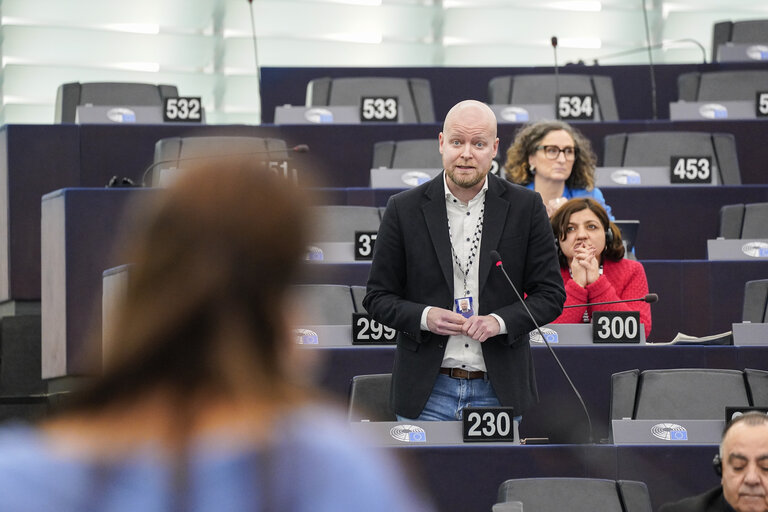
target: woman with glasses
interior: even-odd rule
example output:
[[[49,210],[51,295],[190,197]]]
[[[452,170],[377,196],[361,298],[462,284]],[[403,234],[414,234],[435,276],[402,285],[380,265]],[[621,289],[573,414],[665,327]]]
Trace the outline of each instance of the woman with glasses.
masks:
[[[639,298],[648,294],[647,278],[642,263],[624,258],[625,250],[618,227],[610,221],[606,212],[594,199],[583,197],[569,200],[557,210],[551,218],[551,224],[557,245],[557,252],[567,296],[565,306]],[[650,306],[647,302],[627,302],[615,304],[566,308],[554,323],[589,323],[594,311],[639,311],[640,321],[645,327],[646,338],[650,333],[652,324]]]
[[[612,221],[611,208],[606,204],[602,193],[595,185],[595,174],[596,157],[591,148],[589,140],[567,123],[558,121],[541,121],[523,127],[517,134],[514,142],[507,152],[507,159],[504,167],[508,180],[539,192],[550,216],[568,199],[580,197],[588,197],[594,199],[604,207]]]

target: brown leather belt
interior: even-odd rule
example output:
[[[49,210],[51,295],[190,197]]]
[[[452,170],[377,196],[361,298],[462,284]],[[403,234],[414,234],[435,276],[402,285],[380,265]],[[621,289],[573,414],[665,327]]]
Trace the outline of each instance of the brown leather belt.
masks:
[[[458,368],[450,368],[440,367],[440,373],[443,374],[448,375],[453,378],[460,379],[481,379],[485,377],[485,372],[481,371],[469,371]]]

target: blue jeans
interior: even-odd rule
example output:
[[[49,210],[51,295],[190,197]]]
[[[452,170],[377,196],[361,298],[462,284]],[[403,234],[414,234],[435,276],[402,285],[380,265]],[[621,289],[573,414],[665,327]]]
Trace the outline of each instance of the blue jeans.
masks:
[[[416,418],[405,418],[398,415],[398,421],[456,421],[462,419],[463,409],[468,406],[481,407],[497,407],[501,405],[487,377],[483,379],[456,379],[444,374],[438,374],[435,384],[428,400],[420,415]]]

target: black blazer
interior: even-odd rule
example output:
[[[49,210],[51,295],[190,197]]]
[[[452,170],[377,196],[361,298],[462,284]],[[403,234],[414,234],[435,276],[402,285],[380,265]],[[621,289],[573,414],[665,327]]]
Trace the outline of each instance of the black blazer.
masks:
[[[422,310],[429,305],[453,310],[453,264],[447,222],[443,172],[434,179],[416,188],[396,194],[390,198],[377,236],[364,306],[376,320],[398,330],[391,396],[394,412],[412,419],[420,414],[432,390],[443,358],[447,337],[420,330]],[[479,315],[495,313],[505,321],[508,333],[491,338],[482,344],[483,355],[492,385],[501,403],[515,408],[515,414],[521,414],[538,400],[528,334],[535,327],[500,270],[494,268],[490,252],[495,249],[500,253],[506,270],[520,293],[527,295],[526,303],[540,326],[560,316],[565,295],[551,228],[540,195],[489,174],[479,264]]]
[[[676,502],[666,503],[659,508],[659,512],[732,512],[735,510],[725,501],[721,485],[702,494],[684,499]]]

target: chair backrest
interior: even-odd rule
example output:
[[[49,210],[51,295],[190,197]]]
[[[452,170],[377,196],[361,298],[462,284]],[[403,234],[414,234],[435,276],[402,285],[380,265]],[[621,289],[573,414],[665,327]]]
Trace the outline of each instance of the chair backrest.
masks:
[[[89,104],[97,106],[157,106],[162,107],[166,97],[178,97],[178,89],[175,85],[113,82],[96,82],[84,83],[74,82],[60,85],[57,90],[55,109],[55,123],[75,123],[77,106]]]
[[[354,306],[357,313],[367,313],[362,303],[364,297],[366,293],[366,287],[364,286],[354,285],[350,287],[352,294]]]
[[[311,284],[309,285],[294,285],[293,290],[295,291],[299,306],[295,323],[299,326],[314,325],[350,325],[355,308],[349,286],[345,285],[319,284]]]
[[[310,238],[312,242],[354,242],[355,231],[378,231],[380,220],[378,207],[358,206],[326,205],[312,208],[313,228]]]
[[[719,236],[728,239],[745,239],[768,238],[768,202],[758,203],[724,205],[720,210],[720,215]]]
[[[534,74],[532,75],[515,75],[494,77],[489,82],[489,99],[491,104],[554,104],[558,90],[560,94],[595,94],[603,121],[619,121],[618,111],[611,77],[604,76],[586,75],[560,74],[557,80],[554,74]]]
[[[518,501],[523,503],[523,510],[541,512],[560,512],[564,510],[571,512],[651,512],[652,508],[649,494],[645,483],[637,481],[595,479],[587,478],[528,478],[507,480],[500,485],[497,502]]]
[[[369,375],[360,375],[353,377],[351,385],[348,414],[349,421],[359,421],[363,420],[376,421],[396,421],[396,416],[390,407],[390,400],[391,374],[373,374]]]
[[[678,76],[678,99],[682,101],[756,101],[756,92],[768,90],[768,70],[740,70],[738,71],[721,71],[684,73]]]
[[[438,139],[418,139],[395,141],[381,141],[374,144],[372,169],[381,167],[398,169],[409,168],[442,168],[442,158],[438,148]]]
[[[398,104],[400,112],[399,122],[408,123],[435,123],[435,116],[430,83],[428,79],[416,78],[369,77],[348,77],[338,78],[322,77],[310,81],[307,86],[306,101],[306,106],[360,106],[363,97],[381,97],[394,96],[398,98]]]
[[[263,162],[266,169],[268,161],[283,161],[289,158],[286,142],[281,139],[241,136],[199,136],[195,137],[171,137],[158,140],[155,145],[154,160],[151,175],[144,178],[146,182],[157,186],[161,170],[171,168],[183,168],[185,164],[201,163],[208,159],[213,159],[217,157],[237,155],[246,156],[258,162]]]
[[[631,370],[613,374],[611,380],[611,419],[629,418],[634,419],[723,419],[725,406],[748,406],[768,404],[768,372],[749,369],[742,370],[681,368],[679,369],[647,370],[643,371]]]
[[[742,322],[765,323],[768,321],[768,279],[747,281],[745,284],[744,299],[742,318]]]
[[[604,166],[610,167],[629,166],[669,166],[671,156],[698,156],[711,157],[713,165],[718,166],[720,183],[724,185],[740,185],[741,181],[734,135],[726,133],[680,132],[636,132],[611,134],[604,138]]]
[[[746,20],[734,22],[730,21],[719,22],[714,24],[713,28],[712,47],[712,62],[716,61],[719,47],[729,42],[741,44],[760,43],[764,44],[768,43],[768,19],[758,19],[756,20]]]

